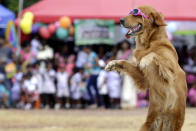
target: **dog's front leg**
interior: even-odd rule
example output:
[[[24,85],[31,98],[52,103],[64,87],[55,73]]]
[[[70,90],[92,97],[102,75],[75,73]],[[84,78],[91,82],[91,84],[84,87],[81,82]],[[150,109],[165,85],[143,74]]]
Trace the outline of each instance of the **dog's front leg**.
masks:
[[[133,64],[126,60],[112,60],[114,61],[110,61],[107,65],[105,69],[107,71],[116,71],[125,73],[131,77],[138,88],[143,90],[147,88],[148,88],[148,82],[144,76],[144,75],[137,66]]]

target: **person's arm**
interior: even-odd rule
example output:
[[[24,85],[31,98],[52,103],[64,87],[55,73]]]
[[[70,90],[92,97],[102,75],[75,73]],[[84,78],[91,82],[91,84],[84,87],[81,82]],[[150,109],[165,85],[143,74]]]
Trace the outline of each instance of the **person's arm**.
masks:
[[[97,57],[95,58],[96,66],[99,66],[99,62],[98,64],[99,58]]]

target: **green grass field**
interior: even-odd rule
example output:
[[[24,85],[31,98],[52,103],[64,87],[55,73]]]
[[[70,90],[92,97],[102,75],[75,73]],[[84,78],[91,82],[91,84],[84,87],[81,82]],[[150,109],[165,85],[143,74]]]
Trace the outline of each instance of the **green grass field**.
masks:
[[[62,110],[58,111],[52,110],[33,110],[29,111],[17,110],[0,110],[0,131],[138,131],[140,126],[144,121],[147,109],[133,109],[131,110]],[[196,131],[196,108],[187,109],[186,120],[182,131]]]

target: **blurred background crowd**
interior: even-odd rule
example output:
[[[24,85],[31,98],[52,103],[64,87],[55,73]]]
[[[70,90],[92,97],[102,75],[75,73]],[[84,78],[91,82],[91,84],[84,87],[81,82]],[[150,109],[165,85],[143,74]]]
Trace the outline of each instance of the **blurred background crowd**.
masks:
[[[76,109],[83,108],[109,108],[120,109],[121,107],[123,89],[123,85],[127,86],[125,76],[121,75],[117,72],[106,72],[104,68],[108,61],[116,59],[127,59],[132,56],[132,51],[134,47],[134,43],[124,40],[112,47],[104,45],[86,46],[81,46],[75,47],[64,45],[61,51],[54,51],[47,42],[46,40],[42,39],[37,35],[34,35],[32,40],[23,42],[19,57],[17,59],[15,47],[13,48],[1,37],[0,42],[0,106],[5,108],[36,109],[44,108],[48,109],[50,108],[59,109],[63,108],[67,109],[72,108]],[[179,64],[183,67],[187,74],[187,79],[189,90],[187,102],[189,106],[196,106],[196,74],[196,45],[189,49],[185,45],[181,48],[176,48],[179,55]],[[132,90],[129,95],[136,93],[136,98],[132,98],[133,103],[132,106],[141,107],[146,107],[148,104],[148,92],[138,92]],[[130,84],[129,86],[134,86],[134,84]]]
[[[120,17],[111,15],[110,13],[105,12],[99,15],[100,12],[94,12],[99,19],[94,19],[94,13],[92,16],[88,14],[88,9],[93,10],[87,5],[90,1],[86,0],[80,5],[81,10],[75,10],[75,5],[74,0],[70,1],[69,8],[65,8],[60,5],[64,4],[66,6],[66,0],[36,0],[20,0],[16,1],[10,0],[6,1],[0,0],[0,108],[13,108],[29,110],[30,109],[75,109],[98,108],[103,109],[139,108],[148,107],[148,91],[142,92],[137,90],[132,80],[126,75],[115,72],[107,72],[104,70],[105,66],[109,61],[117,59],[130,59],[132,55],[135,44],[134,37],[129,40],[125,39],[126,30],[120,27],[119,22]],[[173,17],[169,16],[167,11],[163,10],[166,15],[167,23],[168,38],[171,40],[175,47],[179,56],[179,63],[186,73],[188,86],[187,106],[196,106],[196,33],[194,30],[196,26],[195,22],[191,21],[170,21],[174,19],[185,19],[190,20],[188,16],[177,16]],[[129,10],[121,9],[122,16],[128,14]],[[21,11],[22,1],[24,2],[25,10]],[[119,3],[112,2],[117,7]],[[87,12],[82,8],[86,6]],[[111,4],[106,2],[104,6]],[[117,11],[108,9],[107,11]],[[45,5],[54,5],[55,6],[47,6]],[[106,6],[111,8],[114,6]],[[99,16],[106,15],[102,17]],[[196,16],[191,17],[196,18]]]
[[[1,94],[1,106],[8,108],[20,108],[25,109],[38,108],[53,108],[57,109],[64,108],[85,108],[89,107],[108,108],[113,108],[120,109],[120,102],[123,83],[123,76],[116,72],[106,72],[104,68],[108,61],[116,59],[127,59],[131,56],[133,44],[126,40],[119,43],[116,46],[110,47],[103,45],[72,47],[65,45],[61,51],[55,52],[46,41],[35,35],[31,41],[24,41],[22,44],[22,48],[20,52],[19,58],[17,58],[15,48],[10,47],[3,38],[0,39],[1,51],[0,60],[1,74],[0,72]],[[143,105],[138,102],[138,107],[143,107],[147,106],[147,93],[140,93],[139,95],[143,101]]]

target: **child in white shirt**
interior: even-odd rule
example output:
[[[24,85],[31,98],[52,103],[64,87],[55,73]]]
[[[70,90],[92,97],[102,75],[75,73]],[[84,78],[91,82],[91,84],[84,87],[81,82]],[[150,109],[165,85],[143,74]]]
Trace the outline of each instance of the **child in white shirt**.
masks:
[[[25,99],[24,103],[25,101],[25,105],[24,109],[28,110],[32,108],[34,108],[35,104],[35,102],[37,99],[37,94],[36,96],[37,92],[37,85],[38,81],[37,80],[32,74],[33,73],[28,72],[26,75],[25,73],[24,80],[22,87],[23,92],[24,92]]]
[[[43,103],[42,101],[44,107],[46,108],[50,108],[48,107],[52,108],[54,105],[55,100],[54,97],[56,92],[55,81],[56,72],[55,71],[53,68],[53,67],[52,63],[48,62],[47,65],[45,72],[43,69],[42,74],[43,85],[41,90],[42,94],[41,96],[43,101]]]
[[[69,75],[65,70],[66,67],[64,63],[63,63],[59,65],[59,70],[56,75],[57,85],[57,104],[55,106],[56,109],[60,109],[59,108],[64,106],[66,108],[70,108],[70,101],[69,103],[70,99],[69,101],[70,96],[69,85],[68,87],[69,83],[68,85],[69,79]]]
[[[107,83],[108,91],[109,95],[112,108],[120,108],[120,103],[121,87],[121,81],[120,74],[116,72],[112,71],[110,72],[108,72],[107,77]]]
[[[110,105],[108,93],[107,80],[107,73],[104,68],[105,66],[105,62],[103,60],[99,60],[99,65],[101,68],[101,70],[98,76],[97,81],[97,86],[99,91],[100,97],[101,95],[102,102],[105,108],[109,108]]]
[[[83,69],[81,68],[79,69],[75,69],[75,73],[72,77],[71,80],[71,94],[72,98],[73,108],[80,108],[82,93],[82,88],[83,80],[82,82],[83,73]]]

